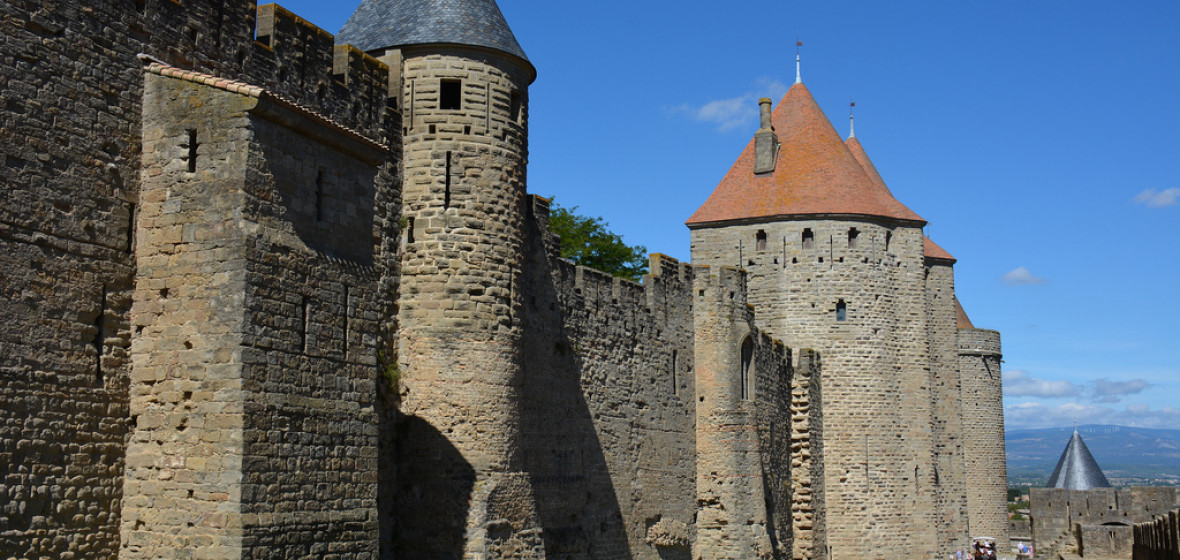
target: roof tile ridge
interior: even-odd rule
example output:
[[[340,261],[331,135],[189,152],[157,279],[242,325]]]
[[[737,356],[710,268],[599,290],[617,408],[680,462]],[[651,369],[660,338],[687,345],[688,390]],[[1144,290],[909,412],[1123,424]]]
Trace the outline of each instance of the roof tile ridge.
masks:
[[[243,82],[190,70],[185,70],[158,62],[153,62],[144,68],[151,73],[209,86],[214,88],[271,102],[336,131],[375,150],[387,151],[385,146],[324,115],[313,109],[258,86]]]

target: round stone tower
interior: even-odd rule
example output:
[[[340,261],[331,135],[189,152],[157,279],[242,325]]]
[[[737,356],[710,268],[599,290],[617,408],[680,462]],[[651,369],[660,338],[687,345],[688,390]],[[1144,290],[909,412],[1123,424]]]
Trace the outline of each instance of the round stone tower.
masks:
[[[501,550],[541,547],[528,479],[520,470],[518,397],[521,373],[520,270],[523,251],[528,87],[537,75],[493,0],[365,0],[336,38],[339,43],[352,43],[390,65],[390,106],[399,110],[403,120],[403,207],[398,359],[402,417],[398,434],[397,510],[411,513],[399,516],[396,548],[412,557],[498,557]]]
[[[932,432],[931,382],[926,318],[923,219],[896,200],[867,164],[857,160],[801,82],[797,82],[772,111],[768,100],[762,101],[762,126],[709,198],[689,220],[693,264],[738,266],[748,271],[749,301],[756,309],[758,326],[795,349],[813,348],[822,354],[825,513],[828,557],[930,557],[947,549],[934,526],[936,480]]]

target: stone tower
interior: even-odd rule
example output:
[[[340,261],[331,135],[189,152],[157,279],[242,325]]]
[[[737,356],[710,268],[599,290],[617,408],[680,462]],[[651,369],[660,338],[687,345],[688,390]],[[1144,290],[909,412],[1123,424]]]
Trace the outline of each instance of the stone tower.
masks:
[[[964,443],[967,451],[965,464],[967,481],[970,530],[973,536],[993,536],[998,550],[1009,550],[1008,523],[1006,511],[1007,495],[1001,368],[1002,359],[1000,332],[975,328],[956,298],[958,360],[962,384],[964,431]]]
[[[800,81],[796,83],[771,113],[770,103],[762,102],[762,127],[709,198],[689,220],[694,264],[739,266],[749,272],[749,302],[757,309],[759,327],[796,349],[813,348],[824,354],[823,391],[824,473],[828,556],[837,558],[873,555],[923,557],[952,549],[936,527],[935,436],[931,428],[933,398],[925,284],[925,220],[893,198],[883,182],[870,177],[871,163],[858,161]]]
[[[538,548],[540,539],[529,481],[521,466],[519,405],[521,382],[520,274],[523,255],[525,175],[527,156],[527,88],[537,75],[493,0],[365,0],[338,35],[338,42],[353,44],[386,62],[391,69],[391,90],[401,90],[400,99],[391,100],[403,116],[403,244],[397,357],[401,400],[399,481],[396,509],[416,513],[400,516],[398,549],[423,557],[450,558],[495,555],[497,550]]]

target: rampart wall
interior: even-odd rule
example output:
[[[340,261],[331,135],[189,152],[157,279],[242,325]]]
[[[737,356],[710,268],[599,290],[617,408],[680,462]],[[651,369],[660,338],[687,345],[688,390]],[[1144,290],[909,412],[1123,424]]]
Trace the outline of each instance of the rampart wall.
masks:
[[[319,116],[290,104],[271,119],[313,120],[301,132],[314,136],[341,123],[385,144],[395,140],[384,100],[388,74],[383,64],[348,47],[334,48],[331,36],[278,7],[264,7],[259,15],[248,1],[116,1],[80,3],[9,2],[0,7],[3,62],[0,113],[6,199],[0,210],[0,285],[6,300],[0,337],[0,393],[7,404],[0,413],[0,493],[5,497],[0,522],[0,551],[5,556],[113,558],[121,545],[140,546],[149,522],[189,528],[225,521],[157,507],[157,518],[120,519],[120,508],[145,506],[123,495],[126,441],[135,449],[130,470],[151,470],[151,489],[188,484],[188,489],[166,499],[194,497],[193,507],[220,511],[240,495],[176,478],[181,471],[238,467],[203,465],[199,453],[188,466],[157,462],[166,446],[223,444],[221,439],[197,442],[192,434],[225,435],[227,444],[251,446],[260,457],[272,452],[249,441],[266,430],[245,421],[242,410],[225,413],[202,408],[229,398],[228,394],[179,387],[176,371],[217,366],[219,375],[259,375],[278,364],[244,366],[247,360],[227,342],[251,334],[246,317],[225,315],[232,301],[282,301],[287,316],[303,308],[289,299],[303,290],[314,303],[324,285],[299,276],[325,261],[357,259],[357,254],[312,255],[302,249],[284,257],[259,253],[284,244],[271,241],[251,253],[240,243],[230,259],[218,240],[234,237],[234,225],[215,217],[200,225],[175,221],[198,199],[213,202],[202,212],[231,211],[242,199],[205,200],[221,187],[204,182],[193,192],[173,192],[174,198],[141,199],[141,183],[165,178],[140,172],[145,160],[161,157],[183,167],[188,145],[187,129],[162,140],[165,152],[143,153],[145,54],[166,63],[248,82],[315,109]],[[323,305],[324,325],[308,320],[312,348],[322,341],[325,354],[344,350],[327,339],[348,306],[358,314],[352,337],[367,339],[351,365],[372,363],[377,336],[368,332],[383,322],[374,296],[397,283],[369,249],[367,265],[343,267]],[[191,154],[226,171],[247,167],[219,150],[246,146],[239,125],[226,122],[219,139],[200,130]],[[368,218],[353,222],[363,240],[390,224],[386,210],[396,209],[397,193],[375,197],[383,210],[375,213],[370,195]],[[246,285],[271,274],[288,278],[278,292],[248,299]],[[204,312],[215,318],[208,332],[192,332],[192,319]],[[342,278],[370,286],[346,296],[339,292]],[[380,174],[394,178],[396,157],[381,156]],[[281,212],[286,201],[265,198],[264,207]],[[357,194],[335,191],[338,202]],[[135,489],[138,475],[129,474],[129,486]],[[134,323],[132,317],[165,319]],[[323,369],[307,361],[299,369]],[[321,427],[303,425],[308,434]]]
[[[1133,541],[1132,556],[1133,560],[1177,560],[1180,556],[1180,509],[1176,509],[1163,514],[1154,516],[1151,520],[1135,524],[1133,530]]]
[[[1099,488],[1082,491],[1053,488],[1030,488],[1030,497],[1032,537],[1035,550],[1039,553],[1051,554],[1066,547],[1076,547],[1075,530],[1079,525],[1122,525],[1127,526],[1152,521],[1152,516],[1164,514],[1180,505],[1180,493],[1174,487],[1132,487],[1128,488]]]

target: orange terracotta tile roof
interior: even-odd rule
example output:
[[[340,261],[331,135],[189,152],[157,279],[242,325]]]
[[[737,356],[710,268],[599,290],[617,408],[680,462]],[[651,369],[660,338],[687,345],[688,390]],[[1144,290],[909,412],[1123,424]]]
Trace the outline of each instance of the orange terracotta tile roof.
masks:
[[[974,329],[975,327],[965,312],[956,296],[954,300],[956,310],[957,322],[957,329]]]
[[[882,190],[890,196],[892,195],[879,173],[865,151],[857,138],[853,136],[846,140],[845,144],[853,156],[865,171],[875,186]]]
[[[952,264],[958,260],[934,242],[928,237],[924,237],[924,257],[928,259],[934,259],[950,261]]]
[[[781,143],[774,172],[754,175],[754,141],[751,140],[730,170],[706,201],[686,222],[690,227],[740,220],[792,216],[833,214],[875,216],[925,223],[922,218],[892,197],[882,181],[879,187],[850,151],[804,85],[799,83],[793,85],[772,113],[772,123]]]

